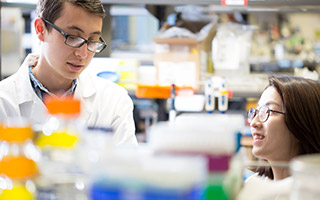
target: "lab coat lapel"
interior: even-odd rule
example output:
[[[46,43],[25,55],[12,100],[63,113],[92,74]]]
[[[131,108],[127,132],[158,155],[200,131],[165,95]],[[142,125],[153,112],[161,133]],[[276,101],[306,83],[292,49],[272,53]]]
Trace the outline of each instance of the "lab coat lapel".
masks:
[[[16,84],[17,98],[21,115],[22,116],[27,118],[31,120],[31,123],[43,123],[46,118],[46,108],[44,104],[41,100],[35,93],[32,87],[29,76],[29,65],[34,65],[37,59],[37,56],[33,55],[29,55],[19,69],[16,75],[17,75],[16,81],[15,86]]]
[[[46,108],[42,101],[39,98],[31,101],[26,101],[23,103],[19,104],[21,115],[29,119],[30,119],[31,123],[32,123],[35,125],[40,125],[44,123],[47,118],[46,119],[47,115]]]
[[[36,95],[32,87],[29,76],[29,65],[33,65],[35,61],[33,60],[35,60],[34,56],[30,55],[25,59],[25,60],[19,69],[16,75],[15,82],[17,94],[17,98],[19,105],[22,104],[23,104],[28,101],[33,101],[34,97]]]
[[[92,79],[91,74],[90,74],[86,72],[82,72],[82,73],[78,79],[77,87],[75,91],[74,97],[81,100],[82,103],[81,112],[82,119],[87,123],[88,121],[91,117],[94,105],[94,98],[97,90],[96,89]]]
[[[47,110],[43,102],[38,98],[36,100],[32,101],[31,118],[31,119],[35,124],[39,125],[44,124],[44,123],[47,119],[48,114],[47,111]]]

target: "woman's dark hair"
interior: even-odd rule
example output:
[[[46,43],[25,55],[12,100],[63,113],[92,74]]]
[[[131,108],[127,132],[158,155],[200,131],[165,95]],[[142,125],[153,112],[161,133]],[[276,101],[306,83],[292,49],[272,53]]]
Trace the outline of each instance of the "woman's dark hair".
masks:
[[[269,84],[267,88],[271,86],[275,88],[281,97],[285,114],[284,120],[286,125],[290,131],[297,140],[298,141],[299,155],[305,154],[320,153],[320,83],[316,81],[300,77],[287,75],[271,75],[269,78]],[[259,175],[263,175],[273,179],[273,173],[271,167],[259,167],[256,171]]]
[[[81,7],[87,11],[103,18],[105,15],[105,11],[103,5],[100,0],[39,0],[37,7],[37,13],[38,17],[40,17],[49,21],[53,23],[59,18],[63,9],[64,4],[67,2]],[[51,28],[50,26],[46,24],[46,27],[50,32]]]

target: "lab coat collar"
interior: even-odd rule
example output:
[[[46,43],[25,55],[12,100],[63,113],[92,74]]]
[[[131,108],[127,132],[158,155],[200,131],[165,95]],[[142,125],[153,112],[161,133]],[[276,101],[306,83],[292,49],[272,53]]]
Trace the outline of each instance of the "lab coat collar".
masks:
[[[92,76],[89,72],[83,71],[85,72],[82,72],[78,79],[76,91],[75,89],[75,97],[80,96],[81,96],[84,98],[88,98],[92,96],[96,93],[97,89]]]
[[[29,71],[28,66],[33,65],[35,65],[37,61],[39,56],[37,55],[31,54],[27,56],[27,57],[20,68],[19,69],[17,75],[16,83],[16,87],[18,103],[21,104],[26,103],[24,102],[32,101],[36,99],[39,99],[34,92],[30,81],[29,75]]]
[[[84,99],[88,99],[95,96],[97,89],[95,84],[94,83],[93,77],[85,71],[83,72],[82,72],[78,79],[77,86],[74,95],[75,98],[80,99],[84,101],[87,101]],[[92,114],[94,104],[82,104],[81,113],[82,116],[88,116],[86,117],[82,117],[89,119]],[[86,123],[88,122],[83,122]]]
[[[15,78],[16,84],[15,82],[16,87],[18,104],[19,104],[21,115],[31,119],[32,122],[35,126],[39,124],[42,124],[46,118],[46,108],[44,104],[41,99],[37,96],[32,87],[29,76],[29,66],[32,65],[36,65],[39,55],[29,54],[15,75],[18,76]]]

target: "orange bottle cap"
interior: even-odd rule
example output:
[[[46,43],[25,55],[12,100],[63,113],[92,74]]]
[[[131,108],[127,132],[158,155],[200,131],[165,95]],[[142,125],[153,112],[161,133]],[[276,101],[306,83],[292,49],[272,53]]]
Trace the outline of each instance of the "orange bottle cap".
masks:
[[[80,114],[81,107],[80,102],[80,100],[75,99],[71,97],[62,98],[50,97],[52,96],[45,98],[45,103],[47,107],[49,113],[54,115],[57,114],[75,115]]]
[[[36,162],[23,156],[4,156],[0,162],[0,174],[4,174],[9,177],[15,179],[22,179],[31,178],[37,175],[38,174],[38,170]]]
[[[33,129],[29,126],[25,127],[12,127],[0,126],[0,140],[3,140],[9,142],[23,142],[29,139],[33,139],[34,133],[32,130]]]

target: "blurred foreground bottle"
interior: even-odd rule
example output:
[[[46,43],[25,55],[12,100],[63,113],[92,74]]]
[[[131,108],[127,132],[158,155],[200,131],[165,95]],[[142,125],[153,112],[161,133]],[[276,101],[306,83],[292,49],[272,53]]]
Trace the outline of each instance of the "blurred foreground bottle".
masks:
[[[40,158],[40,153],[33,143],[33,132],[30,125],[23,119],[10,119],[5,123],[0,126],[0,195],[0,200],[30,200],[34,199],[36,188],[33,180],[38,174],[37,162]]]
[[[81,148],[78,149],[77,154],[77,160],[80,165],[81,169],[85,175],[89,178],[91,178],[92,174],[96,174],[97,170],[97,165],[101,165],[101,161],[102,162],[112,154],[115,148],[113,141],[113,128],[95,127],[87,127],[84,132],[82,139],[80,143]]]
[[[36,180],[38,192],[37,199],[46,200],[57,199],[61,200],[68,199],[74,199],[78,200],[86,199],[84,177],[77,160],[77,146],[81,137],[82,125],[79,120],[80,112],[80,101],[70,97],[62,98],[56,98],[50,97],[44,100],[48,110],[48,118],[42,129],[42,133],[36,138],[36,143],[42,150],[42,156],[43,158],[39,165],[41,176]]]

